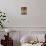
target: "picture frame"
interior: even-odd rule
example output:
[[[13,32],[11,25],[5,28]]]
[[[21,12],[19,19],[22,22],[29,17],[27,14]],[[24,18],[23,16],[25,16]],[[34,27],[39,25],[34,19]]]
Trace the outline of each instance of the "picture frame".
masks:
[[[27,15],[27,7],[21,7],[21,15]]]

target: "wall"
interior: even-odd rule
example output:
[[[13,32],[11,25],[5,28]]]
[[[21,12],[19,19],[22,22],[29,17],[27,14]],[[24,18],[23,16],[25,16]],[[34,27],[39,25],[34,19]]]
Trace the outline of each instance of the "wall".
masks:
[[[20,46],[21,45],[20,41],[23,36],[29,36],[27,35],[32,36],[34,37],[35,36],[37,36],[37,37],[41,42],[42,40],[40,39],[43,39],[43,42],[44,41],[43,37],[44,39],[44,36],[46,32],[46,31],[23,31],[11,30],[13,31],[9,32],[9,36],[13,39],[13,46]],[[4,32],[0,32],[0,42],[1,44],[1,39],[5,39],[4,36],[5,35],[7,35],[6,32],[2,31]],[[39,36],[39,37],[38,38],[38,36]]]
[[[9,28],[14,30],[11,31],[15,30],[16,31],[21,31],[20,34],[21,32],[20,36],[24,34],[26,33],[27,35],[28,32],[35,31],[46,31],[46,0],[0,0],[0,9],[4,12],[6,12],[7,18],[7,22],[5,22],[5,26],[8,27],[9,30]],[[23,6],[29,7],[28,8],[28,12],[27,16],[23,16],[19,13],[21,13],[20,7]],[[23,31],[27,31],[24,33],[23,32]],[[12,27],[13,27],[13,28],[12,29]],[[16,35],[17,37],[17,34]],[[17,40],[18,40],[18,39],[17,38]]]
[[[5,12],[6,12],[7,17],[8,21],[6,25],[8,27],[46,27],[46,7],[45,3],[46,5],[46,0],[21,0],[23,1],[19,0],[0,0],[0,9]],[[24,6],[28,7],[28,12],[27,16],[22,16],[21,13],[20,7],[21,7]]]

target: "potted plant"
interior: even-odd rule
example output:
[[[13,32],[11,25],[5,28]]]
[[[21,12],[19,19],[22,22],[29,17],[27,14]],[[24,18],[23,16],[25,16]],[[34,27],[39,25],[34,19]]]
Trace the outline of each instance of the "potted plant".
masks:
[[[4,12],[0,11],[0,27],[3,28],[4,28],[4,23],[6,19],[6,16]]]

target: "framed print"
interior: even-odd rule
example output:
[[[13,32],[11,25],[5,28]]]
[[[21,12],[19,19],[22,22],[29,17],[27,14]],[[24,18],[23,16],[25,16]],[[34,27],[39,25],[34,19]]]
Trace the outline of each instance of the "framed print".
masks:
[[[21,7],[21,15],[27,15],[27,7]]]

